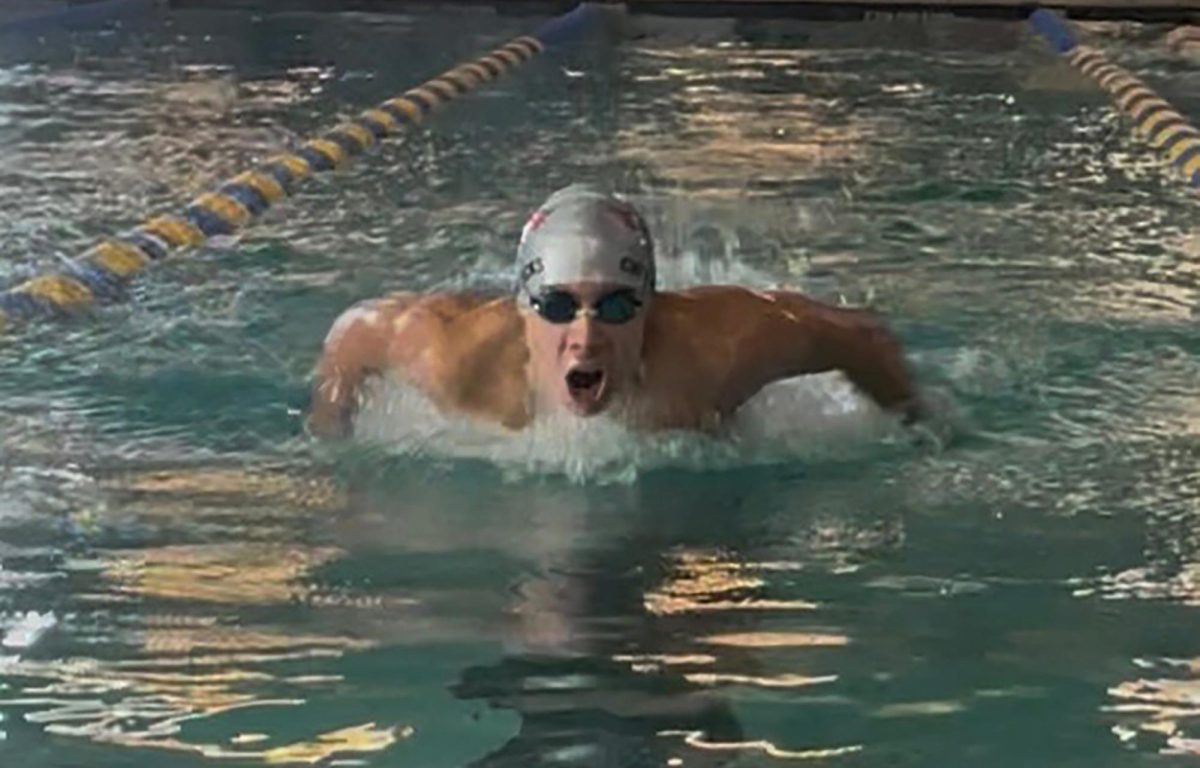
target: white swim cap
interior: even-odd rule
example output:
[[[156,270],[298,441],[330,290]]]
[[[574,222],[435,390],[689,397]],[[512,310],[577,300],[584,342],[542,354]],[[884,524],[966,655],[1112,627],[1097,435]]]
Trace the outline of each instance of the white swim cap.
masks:
[[[601,282],[631,287],[643,296],[653,291],[655,280],[653,244],[644,220],[631,204],[588,185],[574,184],[554,193],[530,218],[523,229],[517,256],[517,293],[524,302],[548,286],[579,282]]]

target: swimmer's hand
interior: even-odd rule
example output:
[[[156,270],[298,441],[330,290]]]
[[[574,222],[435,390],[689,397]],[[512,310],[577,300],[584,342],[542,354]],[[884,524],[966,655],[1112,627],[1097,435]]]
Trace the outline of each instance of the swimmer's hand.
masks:
[[[926,391],[915,397],[906,405],[901,413],[901,422],[914,445],[939,451],[947,447],[959,429],[959,415],[948,393],[935,391]]]
[[[305,429],[308,434],[320,438],[342,438],[349,437],[352,432],[351,420],[348,408],[339,407],[330,401],[314,399],[313,405],[305,421]]]
[[[321,438],[344,438],[353,435],[353,416],[357,409],[358,391],[365,373],[360,367],[342,366],[326,356],[318,367],[311,397],[310,408],[305,424],[306,430],[310,435]]]
[[[929,415],[928,406],[922,397],[917,396],[910,399],[904,403],[897,409],[900,415],[902,425],[906,427],[911,427],[926,419]]]

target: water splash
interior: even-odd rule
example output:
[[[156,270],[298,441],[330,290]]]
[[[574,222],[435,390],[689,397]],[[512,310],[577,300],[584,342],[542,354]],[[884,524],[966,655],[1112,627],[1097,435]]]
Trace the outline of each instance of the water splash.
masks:
[[[28,649],[38,642],[45,633],[57,625],[58,621],[52,612],[40,613],[36,611],[29,611],[19,617],[5,630],[0,646],[9,649]]]
[[[377,381],[367,395],[355,421],[355,434],[359,439],[401,455],[483,460],[500,468],[507,479],[518,480],[540,475],[562,475],[574,482],[631,483],[643,472],[664,468],[703,470],[844,456],[865,450],[867,446],[898,433],[895,422],[859,394],[837,373],[777,382],[750,400],[722,435],[709,435],[685,431],[639,432],[605,414],[585,420],[565,413],[542,416],[520,433],[443,412],[418,390],[388,377]]]

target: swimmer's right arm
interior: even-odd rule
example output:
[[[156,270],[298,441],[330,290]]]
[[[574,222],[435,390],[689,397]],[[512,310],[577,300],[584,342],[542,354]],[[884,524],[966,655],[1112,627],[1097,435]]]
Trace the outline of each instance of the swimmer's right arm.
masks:
[[[389,366],[389,352],[393,339],[394,319],[407,308],[408,302],[401,296],[360,302],[344,312],[334,323],[325,339],[321,356],[315,369],[313,391],[307,424],[308,432],[320,437],[340,437],[349,435],[361,386],[368,377],[382,372]]]

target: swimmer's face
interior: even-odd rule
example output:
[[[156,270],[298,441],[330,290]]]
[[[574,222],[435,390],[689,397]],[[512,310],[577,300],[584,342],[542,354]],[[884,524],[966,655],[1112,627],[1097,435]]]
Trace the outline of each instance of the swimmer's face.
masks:
[[[640,364],[647,308],[632,290],[602,283],[573,283],[548,287],[533,298],[533,307],[524,310],[526,340],[529,348],[532,382],[539,396],[579,416],[589,416],[602,412],[614,397],[630,390],[635,383]]]

